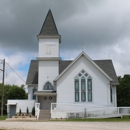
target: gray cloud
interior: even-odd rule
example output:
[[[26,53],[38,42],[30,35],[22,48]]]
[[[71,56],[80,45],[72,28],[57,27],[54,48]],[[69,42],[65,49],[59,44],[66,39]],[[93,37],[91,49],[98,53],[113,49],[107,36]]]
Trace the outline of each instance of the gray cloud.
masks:
[[[130,1],[128,0],[118,1],[120,0],[105,0],[107,1],[101,0],[83,0],[79,1],[71,0],[67,0],[63,1],[59,0],[16,0],[1,0],[0,3],[0,49],[3,53],[10,54],[19,52],[24,53],[36,53],[38,50],[38,41],[36,37],[39,33],[49,8],[51,8],[58,30],[62,37],[61,50],[61,56],[65,58],[69,58],[70,53],[72,58],[73,58],[81,52],[82,48],[93,58],[99,58],[99,57],[103,58],[107,57],[111,52],[111,55],[115,55],[117,53],[114,51],[109,52],[113,46],[117,44],[123,44],[125,39],[128,39],[128,43],[130,40]],[[115,62],[119,63],[124,59],[120,56]]]

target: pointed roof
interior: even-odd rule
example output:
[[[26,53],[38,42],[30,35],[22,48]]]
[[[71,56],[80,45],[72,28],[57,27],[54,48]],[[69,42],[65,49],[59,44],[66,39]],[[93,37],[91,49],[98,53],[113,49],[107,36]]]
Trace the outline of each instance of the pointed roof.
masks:
[[[60,39],[61,36],[59,35],[54,19],[51,11],[50,8],[44,22],[39,35],[38,34],[38,38],[42,37],[46,37],[44,38],[48,37],[52,37],[53,38],[54,37],[55,39],[55,37]]]
[[[113,81],[113,79],[104,71],[102,71],[104,70],[100,68],[89,56],[88,57],[84,51],[82,51],[75,59],[75,60],[68,65],[58,76],[53,80],[56,81],[69,69],[83,54],[95,67],[102,73],[111,81]]]

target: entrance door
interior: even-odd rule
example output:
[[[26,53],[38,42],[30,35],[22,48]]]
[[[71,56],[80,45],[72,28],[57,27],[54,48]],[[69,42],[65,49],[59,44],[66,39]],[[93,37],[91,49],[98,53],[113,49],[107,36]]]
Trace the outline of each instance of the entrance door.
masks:
[[[40,109],[49,109],[49,111],[51,107],[51,103],[55,103],[56,101],[56,97],[54,96],[43,96],[39,98],[40,105]]]
[[[10,105],[10,114],[9,118],[13,118],[11,117],[14,116],[16,113],[16,105]]]

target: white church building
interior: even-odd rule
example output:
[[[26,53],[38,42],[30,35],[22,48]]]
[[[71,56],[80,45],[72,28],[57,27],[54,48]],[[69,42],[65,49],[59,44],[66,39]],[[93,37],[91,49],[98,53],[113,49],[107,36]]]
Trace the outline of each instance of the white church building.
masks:
[[[95,110],[93,109],[98,108],[113,108],[117,106],[116,85],[119,85],[118,81],[112,61],[113,60],[93,60],[83,51],[73,60],[61,60],[60,55],[60,51],[61,37],[57,29],[51,10],[49,10],[42,27],[40,33],[38,36],[39,45],[38,56],[36,60],[31,60],[30,66],[28,74],[26,83],[28,86],[28,100],[8,100],[7,106],[8,110],[8,117],[12,117],[13,113],[18,113],[21,108],[21,112],[26,112],[27,106],[30,112],[35,105],[36,115],[40,118],[41,114],[47,113],[51,113],[51,118],[67,118],[69,113],[72,116],[74,116],[76,112],[78,116],[83,112]]]

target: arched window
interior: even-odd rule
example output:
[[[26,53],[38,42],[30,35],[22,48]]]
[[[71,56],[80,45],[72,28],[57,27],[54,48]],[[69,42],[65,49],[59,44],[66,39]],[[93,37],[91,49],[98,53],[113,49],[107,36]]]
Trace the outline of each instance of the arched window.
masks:
[[[86,86],[85,77],[82,77],[81,80],[81,101],[85,102],[86,100]]]
[[[83,71],[80,71],[77,75],[74,80],[76,81],[74,81],[75,87],[75,102],[84,102],[89,101],[87,102],[92,102],[92,79],[85,70],[81,70]]]
[[[49,82],[47,82],[44,86],[43,90],[53,90],[53,87],[51,83]]]
[[[111,102],[113,102],[112,93],[112,87],[110,87],[110,98]]]
[[[92,101],[92,80],[90,76],[89,76],[87,80],[87,85],[88,83],[87,87],[88,85],[88,101]]]
[[[33,99],[36,99],[36,95],[34,95],[34,93],[38,90],[34,87],[33,89]]]
[[[75,79],[75,102],[79,102],[79,78],[77,76]]]

